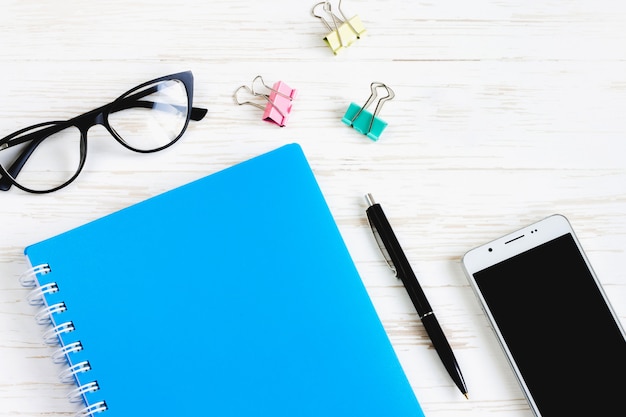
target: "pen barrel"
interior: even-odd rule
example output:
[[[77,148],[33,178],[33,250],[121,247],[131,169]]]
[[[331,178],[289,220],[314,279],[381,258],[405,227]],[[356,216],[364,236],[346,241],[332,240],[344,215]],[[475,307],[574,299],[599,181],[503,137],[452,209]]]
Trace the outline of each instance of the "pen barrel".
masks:
[[[422,322],[435,349],[445,367],[455,384],[463,394],[467,393],[466,385],[456,358],[438,321],[434,314],[428,314],[422,318]]]
[[[380,239],[381,250],[386,251],[398,278],[402,281],[417,312],[420,317],[432,311],[432,309],[402,248],[380,204],[376,203],[366,209],[366,213],[375,235],[378,234],[377,238]]]
[[[406,289],[409,296],[420,318],[424,317],[432,313],[432,308],[428,300],[413,271],[409,268],[398,272],[398,275]]]

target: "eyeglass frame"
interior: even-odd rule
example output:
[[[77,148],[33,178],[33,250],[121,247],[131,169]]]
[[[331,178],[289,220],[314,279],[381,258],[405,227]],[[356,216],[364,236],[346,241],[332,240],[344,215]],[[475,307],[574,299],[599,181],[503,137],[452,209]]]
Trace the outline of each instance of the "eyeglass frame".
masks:
[[[207,109],[193,106],[193,75],[191,71],[178,72],[145,82],[128,90],[113,101],[97,108],[65,121],[51,121],[28,126],[0,139],[0,151],[29,141],[31,142],[6,169],[0,163],[0,191],[7,191],[13,186],[30,193],[41,194],[53,192],[65,187],[74,181],[83,169],[86,160],[87,148],[87,133],[90,128],[97,125],[101,125],[124,147],[138,153],[151,153],[160,151],[171,146],[179,140],[185,132],[190,120],[201,121],[207,113]],[[141,92],[141,97],[128,96],[134,91],[140,90],[147,86],[170,80],[177,80],[183,83],[187,96],[187,114],[185,122],[178,136],[165,145],[152,149],[140,149],[130,146],[109,124],[108,116],[116,111],[124,110],[124,102],[130,99],[139,99],[152,93]],[[48,190],[33,190],[18,183],[15,179],[28,159],[43,140],[69,127],[76,127],[80,132],[80,160],[76,172],[65,182]],[[38,128],[42,128],[19,138],[22,133]],[[18,136],[14,142],[10,141]],[[144,106],[150,103],[145,101]]]

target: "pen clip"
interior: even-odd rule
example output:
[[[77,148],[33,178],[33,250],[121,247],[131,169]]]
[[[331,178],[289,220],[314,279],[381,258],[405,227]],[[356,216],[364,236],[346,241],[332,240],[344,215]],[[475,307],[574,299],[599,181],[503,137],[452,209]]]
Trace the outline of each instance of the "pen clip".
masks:
[[[398,277],[397,269],[393,263],[389,254],[376,227],[368,217],[368,221],[372,230],[374,236],[378,246],[385,260],[390,268],[393,272],[396,277]]]

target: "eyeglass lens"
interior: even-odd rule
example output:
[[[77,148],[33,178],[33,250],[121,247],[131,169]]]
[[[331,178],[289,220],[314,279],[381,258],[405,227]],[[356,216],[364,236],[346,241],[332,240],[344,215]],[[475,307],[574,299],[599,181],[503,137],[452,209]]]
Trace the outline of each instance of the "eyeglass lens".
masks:
[[[30,136],[35,138],[0,151],[0,163],[19,184],[28,189],[36,191],[45,191],[66,183],[71,180],[80,168],[81,154],[81,133],[77,127],[71,126],[60,129],[61,124],[55,123],[48,123],[24,132],[13,141],[18,142],[20,138]],[[14,161],[21,157],[31,152],[17,175],[10,168],[15,167]],[[46,136],[40,140],[41,135]]]
[[[187,91],[182,81],[174,79],[159,82],[146,86],[138,90],[132,91],[117,101],[118,105],[112,108],[108,116],[109,125],[126,145],[136,150],[143,151],[152,151],[165,147],[180,136],[186,124],[189,112]]]

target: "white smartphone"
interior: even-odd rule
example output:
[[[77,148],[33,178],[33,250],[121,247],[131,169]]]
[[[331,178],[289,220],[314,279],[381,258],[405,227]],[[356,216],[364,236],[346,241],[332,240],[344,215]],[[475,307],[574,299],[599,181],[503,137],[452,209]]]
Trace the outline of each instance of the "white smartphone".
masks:
[[[599,282],[568,220],[561,215],[553,215],[536,223],[471,250],[463,256],[462,266],[487,316],[535,415],[543,417],[582,416],[626,416],[626,335]]]

